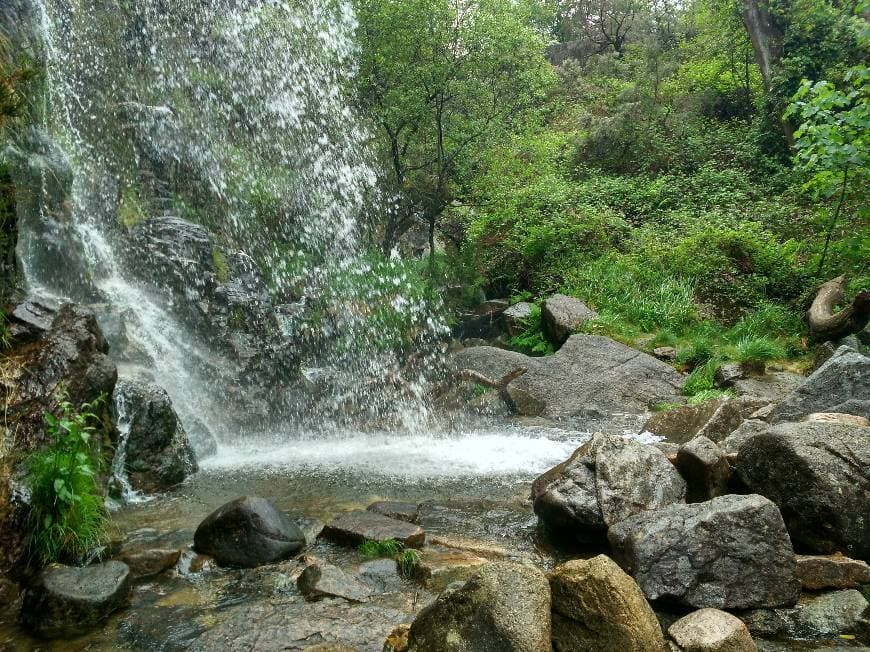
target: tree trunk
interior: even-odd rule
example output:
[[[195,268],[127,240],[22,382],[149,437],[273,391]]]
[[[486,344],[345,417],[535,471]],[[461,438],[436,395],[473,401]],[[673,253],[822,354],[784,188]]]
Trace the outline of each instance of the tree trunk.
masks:
[[[834,309],[843,296],[847,282],[845,276],[841,276],[823,284],[819,289],[815,299],[807,314],[807,318],[810,328],[811,339],[815,341],[836,340],[864,329],[870,319],[870,292],[862,291],[855,298],[851,305],[834,314]]]

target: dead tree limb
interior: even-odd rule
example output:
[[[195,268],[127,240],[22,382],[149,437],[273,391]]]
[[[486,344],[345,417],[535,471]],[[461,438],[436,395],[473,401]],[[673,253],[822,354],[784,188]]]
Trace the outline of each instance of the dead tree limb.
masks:
[[[840,276],[821,285],[810,309],[807,314],[807,320],[809,324],[811,339],[815,341],[837,340],[853,333],[859,332],[865,328],[870,318],[870,292],[864,291],[860,292],[849,306],[836,313],[834,309],[843,296],[847,282],[846,276]]]
[[[523,366],[513,370],[498,380],[493,379],[477,371],[469,369],[463,369],[455,372],[441,385],[433,392],[436,396],[441,395],[449,388],[454,385],[461,382],[472,382],[485,387],[498,390],[499,395],[502,400],[512,412],[515,411],[515,405],[507,390],[508,385],[515,380],[528,372],[528,369]]]

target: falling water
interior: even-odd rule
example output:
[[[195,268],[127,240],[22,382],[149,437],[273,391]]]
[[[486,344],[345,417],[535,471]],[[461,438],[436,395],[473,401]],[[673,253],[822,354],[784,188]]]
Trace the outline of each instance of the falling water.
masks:
[[[127,3],[92,0],[34,0],[47,70],[46,130],[62,147],[49,155],[70,161],[72,201],[57,208],[66,220],[39,212],[36,223],[68,222],[59,239],[68,264],[58,279],[58,261],[40,228],[29,229],[20,247],[31,287],[39,294],[85,301],[95,307],[123,374],[155,381],[167,390],[189,432],[208,431],[224,444],[246,435],[271,433],[290,418],[308,425],[345,419],[399,420],[405,428],[419,428],[428,420],[422,397],[427,364],[405,365],[403,356],[373,340],[383,335],[371,321],[372,305],[385,302],[416,331],[415,345],[432,346],[444,332],[429,303],[415,296],[398,263],[373,263],[361,256],[359,225],[380,209],[376,171],[366,144],[371,138],[347,100],[356,65],[355,20],[350,2],[327,0],[302,3],[273,0],[149,0]],[[251,313],[214,315],[214,291],[227,293],[228,261],[253,260],[259,326],[250,329]],[[203,256],[170,246],[163,258],[148,249],[163,236],[143,240],[143,224],[171,215],[202,226]],[[263,382],[270,395],[259,403],[243,400],[254,377],[271,365],[278,370]],[[286,360],[302,368],[296,379],[286,369]],[[171,275],[188,275],[181,287],[173,286]],[[239,434],[239,423],[252,432]]]

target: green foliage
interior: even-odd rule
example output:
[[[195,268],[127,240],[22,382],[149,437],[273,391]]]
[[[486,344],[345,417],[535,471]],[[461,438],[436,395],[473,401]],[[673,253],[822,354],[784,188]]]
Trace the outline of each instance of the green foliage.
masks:
[[[79,563],[103,541],[107,520],[104,500],[97,477],[103,469],[99,443],[96,437],[98,418],[93,412],[103,399],[91,404],[84,404],[78,408],[63,399],[59,404],[60,416],[45,413],[46,432],[50,440],[46,448],[31,455],[26,461],[26,485],[30,494],[30,507],[28,519],[28,548],[33,558],[41,564],[56,562]]]
[[[768,361],[786,358],[787,352],[784,346],[778,342],[766,337],[760,337],[751,339],[744,339],[737,344],[736,351],[736,359],[740,362],[754,364],[762,364]]]
[[[545,356],[554,353],[554,348],[552,344],[546,337],[543,331],[543,322],[541,313],[541,309],[539,305],[533,305],[526,323],[526,327],[523,332],[516,336],[511,338],[510,343],[511,348],[527,355],[534,356]]]
[[[359,550],[362,555],[369,558],[395,558],[403,549],[403,545],[399,542],[393,539],[378,541],[366,540],[359,546]]]
[[[212,261],[218,281],[225,284],[229,279],[229,270],[226,257],[221,249],[215,247],[212,252]]]
[[[708,392],[715,389],[715,374],[720,364],[717,360],[712,359],[695,368],[687,378],[684,385],[683,392],[686,396],[692,397],[704,392]]]
[[[688,401],[688,405],[697,405],[712,400],[724,398],[733,398],[734,394],[730,391],[723,391],[715,389],[705,389],[699,391],[690,397]]]
[[[0,307],[0,352],[1,352],[11,347],[11,334],[7,320],[7,317],[1,305]]]
[[[416,574],[420,565],[420,554],[417,550],[411,549],[405,549],[396,557],[397,565],[402,576],[409,579],[415,577]]]
[[[118,220],[121,225],[128,229],[132,228],[144,220],[148,217],[146,210],[136,188],[132,186],[127,186],[122,189],[117,212]]]

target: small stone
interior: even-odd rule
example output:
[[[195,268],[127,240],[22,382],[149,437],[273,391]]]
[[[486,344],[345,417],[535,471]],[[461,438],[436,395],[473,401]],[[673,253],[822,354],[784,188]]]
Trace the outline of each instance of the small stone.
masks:
[[[422,547],[425,539],[425,532],[419,526],[390,518],[364,510],[357,510],[340,515],[324,527],[319,537],[344,545],[357,546],[367,541],[376,541],[395,540],[406,547],[417,548]]]
[[[760,408],[751,414],[747,419],[754,420],[767,421],[770,417],[775,407],[776,403],[768,403],[768,404]]]
[[[578,332],[585,323],[597,318],[598,314],[586,306],[584,302],[575,298],[560,294],[556,294],[548,298],[542,305],[542,315],[546,333],[553,343],[560,347],[574,333]]]
[[[329,597],[342,598],[352,602],[362,603],[367,601],[372,594],[371,589],[355,578],[334,565],[317,560],[306,566],[298,578],[297,586],[308,601],[315,601]]]
[[[686,482],[687,486],[686,501],[690,503],[701,502],[726,494],[731,470],[725,454],[715,443],[703,436],[699,436],[681,447],[676,458],[676,467]]]
[[[553,642],[556,650],[564,651],[594,650],[598,652],[651,652],[664,650],[665,644],[658,621],[637,583],[614,562],[603,554],[589,560],[574,560],[558,566],[550,576],[553,622]]]
[[[533,304],[526,302],[520,302],[506,309],[503,314],[503,318],[509,335],[514,337],[520,334],[526,329],[528,320],[531,316]]]
[[[738,363],[722,364],[717,370],[715,374],[715,381],[718,387],[725,389],[733,387],[734,383],[739,380],[744,379],[748,376],[742,365]]]
[[[131,576],[135,580],[153,577],[175,566],[181,557],[181,549],[150,549],[148,550],[122,553],[118,559],[125,563],[130,568]]]
[[[226,504],[219,508],[205,519],[196,530],[194,537],[195,548],[198,552],[210,555],[221,565],[251,568],[288,558],[299,552],[305,545],[305,536],[296,524],[267,499],[246,496]]]
[[[55,565],[43,569],[34,586],[25,592],[21,615],[23,624],[37,635],[47,638],[71,638],[85,633],[101,625],[116,611],[123,608],[128,604],[131,586],[130,569],[120,561],[110,561],[105,563],[81,568]]]
[[[863,584],[870,584],[870,567],[866,562],[849,558],[842,555],[838,554],[829,556],[797,555],[797,575],[804,589],[813,591],[827,589],[854,589]]]
[[[440,592],[453,582],[467,580],[482,566],[490,562],[489,560],[458,550],[439,550],[427,548],[420,552],[419,561],[415,576],[426,588],[434,592]]]
[[[383,648],[383,652],[408,652],[409,644],[410,624],[400,624],[390,633],[385,642]]]
[[[870,419],[860,416],[850,414],[827,412],[809,414],[803,421],[812,422],[837,423],[839,424],[866,427],[870,427]]]
[[[668,628],[668,634],[683,652],[755,652],[757,648],[747,627],[738,617],[716,609],[703,609],[694,612],[680,619]]]
[[[380,501],[372,504],[367,507],[368,511],[385,516],[389,518],[415,524],[419,524],[419,506],[415,503],[388,501]]]
[[[677,350],[673,347],[658,347],[653,350],[654,356],[659,359],[665,361],[672,361],[676,359],[677,355]]]

